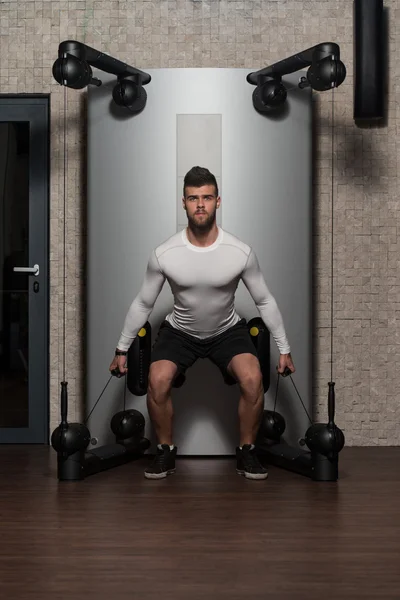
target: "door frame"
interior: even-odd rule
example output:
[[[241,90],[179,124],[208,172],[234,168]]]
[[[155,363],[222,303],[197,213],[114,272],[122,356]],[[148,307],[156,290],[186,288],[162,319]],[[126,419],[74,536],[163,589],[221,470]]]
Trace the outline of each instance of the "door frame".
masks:
[[[34,143],[34,152],[30,151],[29,158],[29,231],[35,233],[34,237],[29,235],[29,249],[30,263],[39,263],[40,269],[39,277],[29,278],[29,341],[28,386],[29,426],[26,428],[0,427],[0,440],[2,444],[49,444],[49,427],[50,411],[49,396],[50,388],[49,365],[49,325],[50,321],[49,280],[50,181],[50,94],[0,94],[0,121],[30,121],[30,144]],[[38,302],[33,287],[33,281],[38,281],[41,301]],[[26,118],[21,118],[23,110],[26,114]]]

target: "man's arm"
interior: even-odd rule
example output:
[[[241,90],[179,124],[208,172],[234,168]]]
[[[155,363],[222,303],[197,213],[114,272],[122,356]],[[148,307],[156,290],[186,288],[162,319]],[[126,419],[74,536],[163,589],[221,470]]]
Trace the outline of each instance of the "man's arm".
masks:
[[[252,248],[242,275],[242,279],[255,303],[262,319],[272,335],[278,347],[280,354],[290,354],[290,347],[286,335],[283,320],[275,299],[270,292],[260,269],[256,254]]]
[[[143,283],[139,292],[133,301],[127,313],[120,338],[117,345],[118,350],[127,351],[135,338],[139,330],[145,325],[165,282],[165,276],[160,267],[160,266],[154,250],[149,259]]]

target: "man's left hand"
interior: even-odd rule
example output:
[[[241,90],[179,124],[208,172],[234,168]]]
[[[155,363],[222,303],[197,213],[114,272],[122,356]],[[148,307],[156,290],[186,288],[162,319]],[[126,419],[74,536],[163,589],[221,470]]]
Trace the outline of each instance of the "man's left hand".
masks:
[[[277,367],[277,371],[282,374],[287,366],[293,374],[295,372],[295,368],[292,359],[290,352],[289,354],[280,354],[279,359],[279,363]]]

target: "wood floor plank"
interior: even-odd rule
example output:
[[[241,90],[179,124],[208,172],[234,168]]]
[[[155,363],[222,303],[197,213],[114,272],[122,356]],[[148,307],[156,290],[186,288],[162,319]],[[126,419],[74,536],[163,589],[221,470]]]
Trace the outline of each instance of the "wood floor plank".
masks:
[[[400,599],[400,448],[345,448],[341,454],[339,483],[321,483],[272,467],[267,481],[249,481],[236,475],[234,458],[178,459],[176,474],[162,481],[148,481],[143,475],[146,459],[92,476],[79,483],[59,483],[56,478],[56,457],[52,449],[39,446],[0,446],[0,598],[11,600],[86,600],[90,599],[137,600],[266,600]]]

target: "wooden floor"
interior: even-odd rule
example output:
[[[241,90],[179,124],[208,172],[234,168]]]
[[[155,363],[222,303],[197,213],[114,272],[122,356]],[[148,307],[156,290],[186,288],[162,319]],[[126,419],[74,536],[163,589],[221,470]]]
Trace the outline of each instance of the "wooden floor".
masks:
[[[10,600],[218,600],[282,600],[400,599],[400,448],[345,448],[341,455],[339,483],[316,483],[303,477],[272,467],[267,481],[249,481],[235,474],[235,459],[181,459],[177,461],[177,473],[162,481],[149,481],[142,476],[147,459],[92,476],[79,483],[59,483],[56,478],[55,452],[50,448],[30,446],[0,446],[0,598]]]

